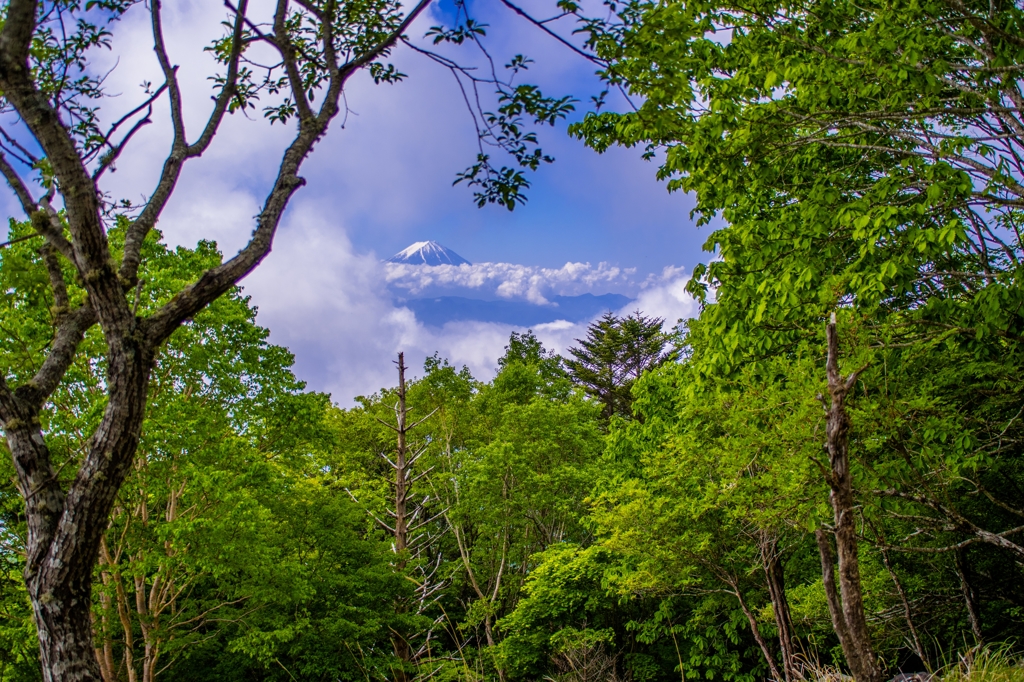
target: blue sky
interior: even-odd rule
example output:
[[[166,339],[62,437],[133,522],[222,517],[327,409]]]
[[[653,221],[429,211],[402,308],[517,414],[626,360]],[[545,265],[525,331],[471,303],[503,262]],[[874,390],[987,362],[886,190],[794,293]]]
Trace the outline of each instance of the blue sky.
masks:
[[[566,135],[565,124],[540,131],[543,148],[558,159],[532,176],[528,203],[512,213],[498,206],[475,207],[470,189],[451,182],[475,157],[477,139],[451,73],[405,48],[398,48],[392,59],[409,78],[400,84],[375,86],[365,74],[352,80],[346,92],[351,114],[320,143],[302,171],[308,183],[293,199],[269,258],[242,284],[260,310],[259,321],[271,330],[271,339],[296,353],[296,372],[314,389],[330,391],[340,404],[392,382],[390,359],[401,349],[415,361],[436,351],[487,378],[513,328],[491,324],[462,323],[439,330],[424,328],[410,311],[395,303],[381,261],[415,241],[436,240],[475,263],[501,264],[489,271],[500,294],[542,300],[545,293],[627,293],[652,312],[674,320],[695,310],[682,292],[686,274],[709,255],[700,251],[710,228],[697,229],[690,218],[692,198],[670,193],[655,179],[656,165],[641,159],[639,150],[614,149],[600,156]],[[198,239],[215,239],[228,256],[246,242],[291,130],[267,124],[258,111],[248,118],[232,116],[204,158],[189,164],[159,226],[169,243],[193,246]],[[498,4],[476,2],[477,17],[490,25],[487,43],[499,60],[520,52],[536,60],[527,77],[551,94],[571,94],[584,101],[600,89],[591,65]],[[220,34],[224,8],[217,0],[183,0],[165,5],[165,27],[172,60],[180,66],[189,130],[198,131],[208,114],[211,62],[203,47]],[[105,101],[101,115],[111,121],[140,101],[140,82],[160,80],[145,13],[133,9],[115,28],[113,51],[96,53],[92,67],[101,72],[116,66],[106,82],[113,97]],[[106,175],[103,189],[113,197],[137,199],[150,192],[170,142],[167,112],[160,108],[118,162],[118,172]],[[536,330],[547,345],[562,351],[585,332],[585,326],[553,324]],[[445,18],[436,7],[409,31],[414,39]],[[533,1],[524,5],[539,16],[547,16],[548,4]],[[6,209],[16,216],[13,198],[6,196]],[[471,62],[473,54],[460,49],[459,58]],[[519,279],[502,283],[495,272]]]

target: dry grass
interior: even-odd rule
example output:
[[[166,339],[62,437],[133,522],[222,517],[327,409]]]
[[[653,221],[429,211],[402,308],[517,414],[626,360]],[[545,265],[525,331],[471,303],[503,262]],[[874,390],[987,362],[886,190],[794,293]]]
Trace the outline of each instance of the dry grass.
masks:
[[[938,671],[937,677],[943,682],[1024,682],[1024,659],[1005,648],[994,648],[983,647],[971,649],[960,655],[957,660]]]
[[[952,661],[933,673],[905,674],[892,679],[903,682],[1024,682],[1024,657],[1013,652],[1008,647],[975,647],[957,656],[956,660]],[[805,659],[801,661],[804,678],[810,682],[854,682],[849,674],[834,666],[822,663],[815,659]]]

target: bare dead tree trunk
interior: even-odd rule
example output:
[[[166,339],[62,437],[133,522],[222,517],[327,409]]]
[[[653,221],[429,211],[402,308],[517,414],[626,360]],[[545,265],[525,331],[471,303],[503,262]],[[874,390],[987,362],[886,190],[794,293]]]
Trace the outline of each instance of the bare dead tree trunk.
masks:
[[[958,549],[954,554],[955,565],[959,580],[972,631],[978,645],[984,644],[984,639],[982,633],[978,604],[977,593],[968,577],[968,569],[964,549]]]
[[[388,512],[394,523],[392,527],[380,519],[376,519],[379,525],[392,535],[396,556],[395,569],[400,572],[408,570],[410,558],[419,558],[424,550],[429,549],[432,539],[426,532],[415,535],[416,531],[444,515],[445,510],[431,517],[427,512],[426,504],[430,496],[419,502],[412,501],[413,485],[431,472],[431,468],[413,476],[415,464],[426,451],[426,445],[412,450],[409,444],[409,433],[434,414],[435,410],[414,422],[409,421],[410,410],[407,400],[407,387],[405,375],[404,353],[399,352],[397,362],[399,381],[394,424],[377,420],[396,433],[395,460],[381,454],[394,471],[394,509]],[[442,587],[433,580],[441,561],[439,556],[434,567],[420,568],[415,607],[403,599],[396,600],[396,611],[403,614],[411,610],[422,612],[431,597]],[[407,682],[409,678],[407,670],[426,651],[423,647],[414,651],[410,642],[410,634],[393,631],[391,639],[394,652],[400,664],[393,671],[395,682]],[[431,633],[427,631],[425,640],[429,643]]]
[[[395,411],[397,425],[395,429],[397,436],[394,467],[395,475],[394,543],[397,556],[396,569],[402,572],[406,566],[406,553],[408,545],[408,524],[407,513],[408,491],[407,434],[408,406],[406,400],[404,353],[399,353],[397,362],[399,378],[398,405]],[[404,666],[412,662],[412,653],[408,638],[401,633],[393,633],[392,640],[395,655],[404,667],[395,670],[395,682],[406,682],[408,676]],[[400,612],[405,610],[405,604],[399,604],[398,608]]]
[[[793,628],[790,610],[785,590],[784,570],[776,538],[762,531],[759,536],[762,561],[779,638],[783,667],[783,674],[786,682],[791,682],[802,677],[796,665]]]
[[[858,543],[855,521],[856,504],[853,492],[848,449],[849,443],[850,419],[845,407],[845,399],[856,384],[860,369],[843,378],[839,370],[839,345],[834,312],[826,330],[828,352],[826,365],[828,382],[829,402],[819,395],[826,409],[826,446],[830,466],[827,477],[830,488],[829,500],[833,510],[840,593],[836,593],[832,575],[832,555],[827,538],[822,530],[816,532],[829,607],[833,623],[856,682],[882,682],[882,672],[872,647],[863,605],[862,586],[859,570]]]

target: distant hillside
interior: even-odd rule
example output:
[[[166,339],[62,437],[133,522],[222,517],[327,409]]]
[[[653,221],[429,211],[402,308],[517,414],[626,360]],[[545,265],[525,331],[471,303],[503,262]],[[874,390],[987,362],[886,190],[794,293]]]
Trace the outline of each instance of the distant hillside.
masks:
[[[588,320],[607,311],[617,311],[635,299],[619,294],[607,294],[596,296],[590,293],[576,296],[553,296],[550,300],[557,305],[538,305],[523,301],[494,300],[490,301],[454,296],[412,299],[398,302],[414,312],[418,320],[429,326],[441,326],[448,322],[469,320],[509,324],[519,326],[528,326],[563,320],[578,322]]]

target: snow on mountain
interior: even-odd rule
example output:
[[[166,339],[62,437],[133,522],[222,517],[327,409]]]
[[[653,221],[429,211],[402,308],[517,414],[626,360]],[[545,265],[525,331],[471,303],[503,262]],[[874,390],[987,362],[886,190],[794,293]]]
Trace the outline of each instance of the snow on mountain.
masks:
[[[390,258],[385,262],[392,263],[400,263],[418,265],[470,265],[469,261],[463,258],[453,251],[434,241],[422,241],[413,244]]]

